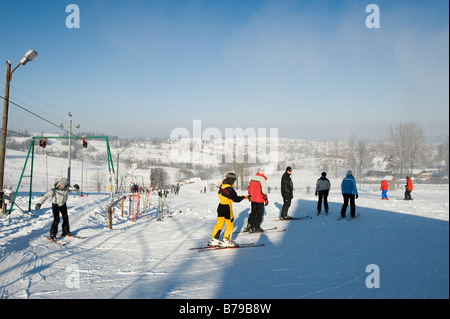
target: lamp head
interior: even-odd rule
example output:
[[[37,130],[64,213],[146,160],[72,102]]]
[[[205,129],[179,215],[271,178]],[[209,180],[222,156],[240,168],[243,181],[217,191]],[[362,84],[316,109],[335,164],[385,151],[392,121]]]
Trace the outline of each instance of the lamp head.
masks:
[[[29,62],[34,60],[38,55],[38,53],[37,52],[33,50],[29,50],[25,55],[20,62],[23,66],[24,65]]]

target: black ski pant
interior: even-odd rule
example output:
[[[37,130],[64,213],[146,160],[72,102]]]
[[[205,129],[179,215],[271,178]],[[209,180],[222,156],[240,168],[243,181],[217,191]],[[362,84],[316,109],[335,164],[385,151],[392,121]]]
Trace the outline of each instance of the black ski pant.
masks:
[[[251,212],[249,216],[248,223],[249,228],[255,230],[259,228],[263,218],[264,212],[264,203],[252,202],[251,203]]]
[[[321,212],[322,202],[323,200],[325,212],[328,212],[329,208],[327,199],[329,192],[328,190],[318,191],[318,200],[317,209],[319,213]]]
[[[291,201],[292,197],[290,196],[283,196],[283,206],[281,212],[281,218],[286,218],[287,216],[288,211],[291,204]]]
[[[52,204],[52,210],[54,218],[50,231],[50,235],[52,236],[56,236],[58,231],[58,226],[60,219],[60,213],[61,213],[63,220],[62,226],[63,234],[66,234],[70,232],[69,219],[67,211],[67,207],[65,203],[63,206],[59,206],[56,204]]]
[[[408,200],[412,200],[411,196],[411,192],[410,190],[406,190],[405,193],[405,198],[403,199]]]
[[[354,194],[343,194],[344,205],[343,203],[343,205],[340,213],[342,217],[345,217],[348,204],[350,201],[351,211],[351,216],[354,217],[355,217],[356,207],[355,203],[355,199],[356,195]]]

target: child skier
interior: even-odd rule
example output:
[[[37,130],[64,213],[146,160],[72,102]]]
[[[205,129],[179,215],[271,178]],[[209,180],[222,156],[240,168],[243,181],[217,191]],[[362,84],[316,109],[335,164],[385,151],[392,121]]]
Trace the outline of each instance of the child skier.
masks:
[[[208,242],[208,246],[215,246],[232,247],[237,245],[232,242],[232,238],[234,226],[234,218],[232,208],[232,202],[240,202],[244,199],[248,199],[250,195],[242,196],[238,196],[236,192],[233,187],[237,177],[234,173],[228,173],[222,183],[219,190],[218,195],[220,202],[217,211],[218,215],[216,224],[211,234],[212,240]],[[220,234],[222,230],[224,224],[226,224],[226,229],[223,235],[223,241],[219,241]]]
[[[387,192],[389,188],[388,182],[387,182],[384,178],[381,182],[382,200],[388,200]]]
[[[52,197],[52,210],[54,218],[50,231],[50,239],[56,241],[56,235],[58,231],[58,225],[60,220],[59,213],[61,213],[63,219],[62,230],[62,236],[71,236],[68,213],[67,212],[67,207],[66,203],[68,198],[69,191],[75,193],[79,190],[79,186],[75,184],[72,188],[69,184],[67,178],[63,178],[54,184],[55,187],[49,190],[39,201],[35,206],[35,210],[38,211],[42,205],[48,198]]]

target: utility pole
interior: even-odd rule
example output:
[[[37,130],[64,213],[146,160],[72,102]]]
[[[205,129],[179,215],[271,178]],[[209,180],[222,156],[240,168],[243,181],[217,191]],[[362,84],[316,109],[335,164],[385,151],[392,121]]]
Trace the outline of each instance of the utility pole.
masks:
[[[71,139],[72,121],[72,115],[69,111],[69,131],[68,150],[68,164],[67,179],[70,186],[71,168]]]
[[[9,100],[10,90],[10,84],[12,77],[13,72],[21,65],[25,65],[29,62],[34,60],[38,56],[37,52],[33,50],[28,50],[17,66],[11,71],[11,62],[6,60],[6,73],[5,80],[4,99],[4,103],[2,125],[1,135],[0,154],[0,213],[6,213],[6,208],[4,205],[4,172],[5,168],[6,148],[7,129],[8,121]]]
[[[117,156],[117,164],[116,171],[117,169],[116,175],[117,173],[116,180],[116,192],[118,192],[118,188],[119,174],[119,155],[124,151],[126,150],[124,149],[118,153]]]
[[[83,194],[84,185],[83,187],[83,181],[84,165],[84,153],[82,156],[82,160],[81,175],[81,192],[80,197],[81,197],[85,196]]]
[[[4,198],[4,193],[3,189],[4,185],[4,172],[6,152],[7,125],[8,123],[9,98],[10,89],[11,69],[11,62],[6,60],[6,71],[5,84],[4,95],[3,114],[1,136],[0,159],[0,166],[1,170],[0,179],[0,213],[4,213],[5,211],[3,196]]]

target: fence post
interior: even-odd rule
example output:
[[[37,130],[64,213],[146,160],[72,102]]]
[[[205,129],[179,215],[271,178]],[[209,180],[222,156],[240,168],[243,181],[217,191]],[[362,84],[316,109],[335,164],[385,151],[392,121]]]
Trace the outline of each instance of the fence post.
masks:
[[[109,229],[112,229],[112,212],[113,208],[112,206],[108,206],[108,217],[109,225]]]
[[[109,229],[112,229],[112,224],[113,208],[116,204],[117,205],[121,200],[123,205],[123,199],[124,201],[126,197],[124,196],[121,198],[120,198],[114,202],[109,205],[108,208],[108,215]]]

